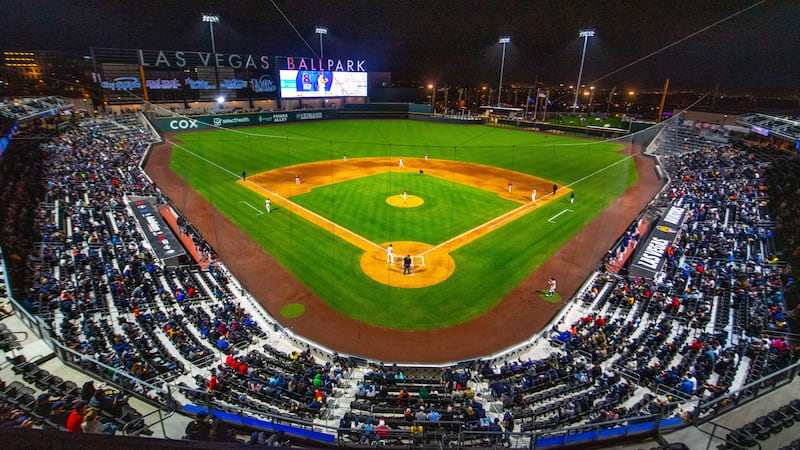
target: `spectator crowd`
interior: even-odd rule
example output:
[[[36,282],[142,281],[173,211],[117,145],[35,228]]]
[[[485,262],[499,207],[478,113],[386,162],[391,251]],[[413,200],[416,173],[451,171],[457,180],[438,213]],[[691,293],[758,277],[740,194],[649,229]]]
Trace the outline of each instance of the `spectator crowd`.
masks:
[[[666,152],[658,156],[671,181],[648,208],[656,216],[673,205],[687,210],[677,236],[667,249],[661,271],[651,280],[597,271],[566,314],[525,355],[447,366],[436,375],[383,363],[360,363],[307,348],[287,351],[271,344],[259,321],[259,312],[237,295],[231,276],[211,258],[204,268],[163,268],[145,243],[126,204],[126,196],[143,196],[166,201],[138,166],[147,147],[155,139],[134,114],[107,121],[92,119],[58,134],[39,146],[22,146],[30,152],[8,152],[0,167],[0,187],[5,201],[0,210],[4,255],[11,269],[15,296],[29,311],[48,320],[60,342],[81,357],[83,368],[133,393],[166,403],[162,388],[168,383],[180,386],[185,397],[198,403],[211,401],[304,420],[338,416],[341,437],[364,444],[401,441],[447,443],[457,432],[470,432],[482,443],[516,445],[515,433],[554,430],[572,425],[635,420],[655,414],[677,415],[686,401],[715,399],[796,362],[796,343],[786,337],[798,318],[796,291],[788,263],[798,258],[798,181],[775,167],[797,167],[797,159],[770,148],[756,148],[743,141],[711,141],[698,150]],[[103,426],[103,410],[113,418],[124,404],[125,394],[85,388],[80,395],[36,398],[35,418],[7,403],[1,408],[2,427],[32,427],[49,418],[71,431],[114,433],[114,425]],[[232,440],[237,437],[222,422],[200,415],[186,427],[187,438],[202,440]],[[622,251],[641,241],[637,220],[620,239]],[[253,434],[254,442],[282,442],[283,436]],[[336,397],[353,399],[345,406]]]

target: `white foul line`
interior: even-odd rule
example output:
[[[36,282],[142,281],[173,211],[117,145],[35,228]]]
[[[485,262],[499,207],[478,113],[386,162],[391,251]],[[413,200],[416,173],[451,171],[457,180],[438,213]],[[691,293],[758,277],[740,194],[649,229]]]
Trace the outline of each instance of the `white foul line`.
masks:
[[[572,212],[574,211],[569,209],[565,209],[563,210],[554,216],[549,219],[548,218],[548,222],[553,223],[555,223],[554,220],[555,219],[561,215],[567,212]]]
[[[245,201],[240,201],[237,203],[242,204],[244,204],[249,207],[253,209],[257,212],[257,215],[263,215],[264,213],[264,212],[258,209],[247,202]]]
[[[251,182],[248,178],[245,182],[253,186],[257,189],[268,193],[272,197],[291,206],[304,213],[314,217],[329,225],[334,229],[340,230],[344,233],[350,234],[350,235],[371,247],[384,251],[386,250],[379,245],[361,236],[354,232],[339,225],[332,221],[317,214],[282,196],[275,192],[269,190],[258,184]],[[193,156],[206,162],[213,166],[218,168],[236,178],[240,176],[226,168],[219,165],[201,156],[196,154],[192,151],[173,142],[167,141],[177,147]],[[264,213],[248,204],[247,205],[263,214]]]

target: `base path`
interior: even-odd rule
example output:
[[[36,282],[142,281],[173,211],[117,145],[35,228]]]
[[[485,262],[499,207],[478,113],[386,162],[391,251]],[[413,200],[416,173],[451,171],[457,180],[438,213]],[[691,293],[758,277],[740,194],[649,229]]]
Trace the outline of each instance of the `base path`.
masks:
[[[662,186],[655,173],[653,160],[640,155],[639,147],[625,148],[626,152],[634,151],[639,180],[587,226],[511,292],[494,308],[476,319],[456,326],[436,330],[412,331],[387,329],[357,321],[334,310],[315,295],[267,254],[241,230],[225,217],[169,168],[173,144],[166,143],[153,148],[145,168],[161,190],[202,234],[245,287],[273,317],[280,318],[279,310],[289,303],[304,303],[306,313],[295,319],[281,318],[281,324],[307,339],[337,351],[377,360],[417,363],[438,363],[471,359],[494,353],[528,339],[544,327],[563,305],[549,303],[540,299],[536,292],[543,290],[549,277],[555,275],[558,279],[559,292],[563,298],[569,298],[579,287],[589,273],[597,267],[611,245],[626,229]],[[514,179],[515,193],[520,202],[530,201],[529,192],[522,191],[523,182]],[[504,190],[508,196],[506,181],[493,188],[501,195]],[[405,159],[406,170],[415,171],[413,159]],[[289,168],[289,178],[283,178],[284,183],[294,180]],[[547,192],[548,186],[544,185],[538,192]],[[358,162],[351,158],[345,163]]]

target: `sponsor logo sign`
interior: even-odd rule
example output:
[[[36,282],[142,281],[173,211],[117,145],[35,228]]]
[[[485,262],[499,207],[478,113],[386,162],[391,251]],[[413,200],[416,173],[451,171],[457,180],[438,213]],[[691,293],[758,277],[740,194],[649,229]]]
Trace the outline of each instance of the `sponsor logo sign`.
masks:
[[[146,85],[148,89],[180,89],[181,85],[180,81],[174,78],[172,79],[146,79]]]
[[[154,125],[161,131],[175,131],[198,130],[210,127],[221,128],[256,125],[262,124],[285,123],[315,120],[334,119],[338,117],[338,112],[334,110],[313,110],[309,111],[286,113],[261,113],[226,115],[215,115],[178,118],[162,118],[154,120]]]
[[[277,91],[277,86],[272,78],[268,75],[261,75],[258,79],[252,78],[250,80],[250,85],[253,92],[258,93],[271,93]]]
[[[108,89],[114,91],[124,91],[137,89],[141,89],[141,83],[138,78],[134,77],[119,77],[111,81],[102,81],[100,86],[104,89]]]
[[[645,278],[653,278],[657,272],[661,269],[665,261],[668,247],[674,242],[678,235],[680,227],[684,220],[686,212],[686,208],[676,207],[670,207],[648,236],[644,241],[643,245],[637,248],[632,261],[629,272],[631,276],[639,276]]]
[[[180,119],[170,120],[168,124],[168,128],[172,130],[182,130],[195,128],[199,128],[199,121],[195,119],[190,119]]]
[[[163,260],[183,255],[185,255],[185,251],[175,236],[158,213],[156,209],[150,200],[134,200],[132,205],[134,216],[140,228],[143,232],[148,242],[155,252],[157,257]]]

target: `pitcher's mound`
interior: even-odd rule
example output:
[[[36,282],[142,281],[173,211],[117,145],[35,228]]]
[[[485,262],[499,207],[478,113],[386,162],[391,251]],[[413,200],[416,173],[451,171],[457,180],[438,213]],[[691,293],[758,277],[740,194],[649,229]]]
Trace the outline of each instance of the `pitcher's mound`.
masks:
[[[431,286],[444,281],[451,276],[455,269],[455,262],[446,250],[442,248],[423,254],[430,249],[431,245],[419,242],[407,241],[392,242],[394,251],[394,263],[387,263],[387,251],[377,249],[365,252],[361,257],[360,266],[364,273],[375,281],[400,288],[419,288]],[[411,255],[413,264],[410,274],[403,275],[403,258],[407,255]],[[383,249],[388,248],[389,242],[380,244]]]
[[[386,198],[386,201],[390,206],[409,208],[420,206],[424,203],[424,199],[420,197],[412,195],[407,195],[407,198],[404,200],[402,195],[395,195]]]

